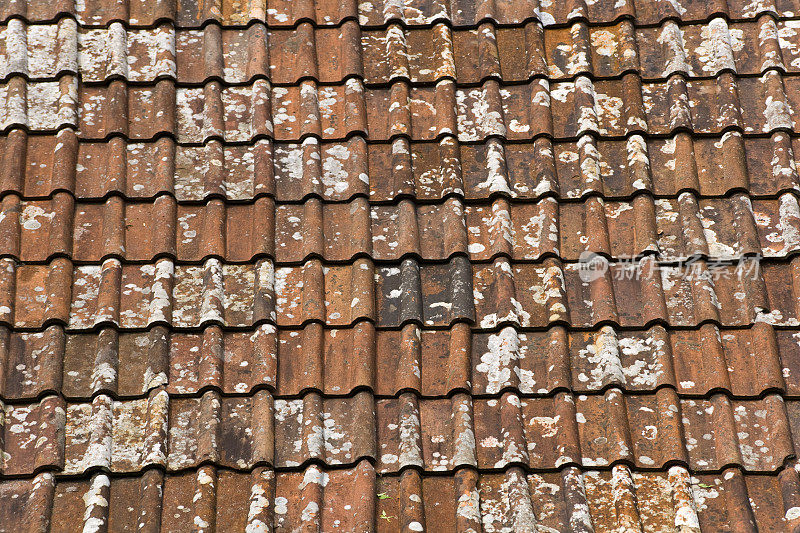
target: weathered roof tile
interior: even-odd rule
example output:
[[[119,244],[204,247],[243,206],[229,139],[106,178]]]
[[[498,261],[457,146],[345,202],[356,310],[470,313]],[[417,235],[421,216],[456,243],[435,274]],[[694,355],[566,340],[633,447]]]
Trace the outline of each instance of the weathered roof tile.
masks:
[[[460,389],[481,395],[511,390],[528,395],[547,395],[563,388],[589,394],[614,386],[626,391],[652,391],[666,384],[684,395],[706,395],[715,390],[729,390],[735,397],[757,397],[765,390],[778,390],[796,396],[800,377],[795,367],[800,353],[796,329],[774,329],[763,322],[747,328],[723,329],[708,323],[697,329],[671,331],[660,325],[631,331],[605,326],[587,332],[569,332],[559,325],[546,331],[521,331],[507,325],[494,332],[472,332],[466,323],[457,323],[447,330],[424,330],[412,323],[398,330],[378,330],[368,321],[359,321],[351,328],[326,329],[314,322],[297,329],[277,329],[269,324],[240,332],[226,331],[215,325],[196,333],[172,333],[162,325],[145,332],[121,332],[106,326],[97,333],[67,333],[56,324],[41,332],[21,333],[4,330],[1,343],[3,376],[0,392],[5,400],[32,400],[47,392],[59,392],[70,399],[83,399],[103,391],[117,397],[137,397],[163,385],[170,394],[193,395],[210,386],[226,394],[246,394],[264,386],[282,396],[293,396],[312,389],[330,395],[346,395],[360,388],[368,388],[383,396],[393,396],[404,390],[415,390],[425,396],[443,396]]]
[[[635,134],[625,140],[552,141],[546,138],[512,144],[491,138],[482,143],[460,143],[448,136],[437,142],[410,142],[400,136],[391,143],[370,143],[358,135],[344,141],[321,142],[311,136],[298,143],[261,139],[249,144],[225,144],[213,139],[201,146],[178,145],[168,137],[146,142],[126,142],[117,137],[105,141],[80,141],[72,130],[63,129],[56,135],[29,135],[18,129],[1,138],[3,163],[0,174],[4,189],[33,198],[47,197],[57,190],[71,191],[78,199],[98,199],[115,192],[129,198],[151,198],[164,193],[174,194],[178,203],[217,198],[248,202],[261,195],[273,196],[279,201],[297,202],[312,194],[324,200],[343,201],[362,194],[377,202],[397,201],[404,196],[425,201],[439,200],[448,195],[462,196],[468,200],[483,200],[500,195],[523,199],[538,199],[547,194],[563,200],[598,194],[609,199],[628,198],[641,190],[672,199],[685,190],[704,196],[723,196],[737,190],[748,191],[751,197],[772,197],[798,188],[797,157],[800,141],[780,130],[767,137],[745,137],[733,131],[714,136],[693,138],[684,131],[665,138],[647,138]]]
[[[781,531],[799,527],[800,362],[800,212],[797,164],[800,54],[797,0],[570,0],[224,0],[8,1],[0,12],[0,531],[297,531],[672,531]]]

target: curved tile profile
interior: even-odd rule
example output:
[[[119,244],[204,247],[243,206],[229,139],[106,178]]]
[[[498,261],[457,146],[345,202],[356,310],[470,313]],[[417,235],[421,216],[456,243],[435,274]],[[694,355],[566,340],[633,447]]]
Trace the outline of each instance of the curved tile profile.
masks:
[[[562,25],[578,20],[586,20],[596,23],[608,23],[633,16],[642,24],[655,24],[669,18],[689,22],[700,22],[722,14],[733,19],[754,18],[762,14],[784,17],[795,17],[800,8],[795,0],[786,0],[753,2],[749,0],[717,0],[710,2],[695,0],[664,2],[657,0],[617,0],[550,2],[537,0],[369,0],[359,3],[353,0],[216,0],[198,5],[174,0],[126,0],[109,6],[102,0],[59,0],[55,2],[40,0],[9,0],[0,11],[0,20],[16,17],[32,20],[52,20],[62,14],[74,15],[80,23],[86,25],[105,25],[114,20],[148,26],[162,20],[173,20],[182,27],[199,27],[212,20],[227,25],[246,25],[253,21],[265,21],[272,26],[293,26],[306,21],[319,25],[337,25],[349,18],[357,19],[362,26],[382,26],[394,20],[408,26],[429,25],[438,21],[447,22],[454,26],[473,26],[485,20],[505,25],[519,24],[529,20],[538,20],[547,25]]]
[[[429,28],[404,27],[394,21],[386,29],[361,31],[358,23],[349,18],[339,26],[317,28],[305,20],[294,28],[267,28],[258,22],[241,29],[209,24],[200,29],[181,29],[165,21],[151,28],[126,29],[120,21],[101,28],[82,28],[69,16],[54,23],[29,25],[16,17],[0,27],[0,80],[17,74],[33,80],[50,80],[66,73],[78,74],[83,82],[94,83],[120,78],[133,82],[151,83],[161,78],[171,78],[190,85],[217,79],[229,83],[247,83],[258,77],[268,77],[275,85],[294,84],[307,77],[323,83],[340,83],[349,77],[363,78],[366,84],[385,84],[404,79],[413,83],[433,83],[449,78],[460,84],[477,84],[489,78],[515,83],[542,77],[557,81],[585,74],[595,79],[616,77],[632,71],[651,81],[681,73],[690,77],[709,77],[728,71],[744,76],[760,74],[770,69],[793,73],[800,71],[800,53],[793,43],[800,27],[796,20],[777,20],[766,14],[751,22],[728,22],[718,16],[707,23],[682,26],[671,20],[658,27],[637,28],[629,19],[612,26],[592,27],[581,21],[564,28],[543,27],[538,21],[507,29],[485,21],[473,29],[459,29],[440,22]]]
[[[474,398],[463,392],[445,398],[421,399],[409,391],[394,398],[376,398],[366,390],[347,397],[326,397],[314,392],[290,399],[276,398],[264,389],[247,396],[229,397],[208,390],[198,397],[172,397],[161,387],[142,399],[116,400],[100,393],[90,401],[67,402],[54,395],[35,403],[4,405],[5,420],[2,470],[3,476],[26,476],[45,469],[58,474],[77,475],[96,470],[117,473],[137,472],[154,465],[175,472],[209,463],[242,471],[264,465],[290,469],[314,463],[350,466],[368,457],[381,475],[397,473],[411,467],[427,472],[452,471],[467,467],[482,471],[517,466],[535,472],[573,465],[589,468],[607,468],[620,462],[639,469],[665,468],[674,463],[687,464],[692,471],[714,473],[731,466],[750,472],[777,472],[795,454],[799,409],[797,402],[772,393],[758,400],[732,400],[719,392],[706,399],[680,399],[673,389],[663,388],[648,394],[627,395],[613,387],[601,394],[583,395],[561,392],[551,397],[521,398],[511,391],[494,398]]]
[[[593,27],[578,21],[568,27],[553,29],[532,21],[520,27],[504,28],[485,22],[470,30],[453,29],[442,23],[424,29],[404,28],[398,24],[391,24],[385,29],[364,31],[361,42],[366,83],[386,83],[405,78],[414,83],[432,83],[449,76],[461,84],[474,84],[489,78],[510,82],[522,82],[537,77],[559,80],[585,75],[595,78],[617,77],[627,72],[637,72],[647,80],[664,79],[677,72],[692,77],[714,76],[726,70],[743,75],[755,75],[771,69],[789,72],[798,72],[797,49],[791,43],[798,29],[797,21],[776,21],[772,16],[764,15],[756,21],[727,23],[724,18],[715,18],[704,24],[681,26],[670,20],[657,27],[637,28],[629,19],[612,26]]]
[[[507,325],[538,329],[557,324],[590,329],[606,323],[631,328],[660,324],[672,327],[696,327],[709,322],[728,327],[746,327],[763,321],[776,326],[798,326],[797,273],[798,256],[786,261],[760,261],[752,257],[731,261],[709,260],[695,257],[681,265],[658,264],[650,255],[634,261],[610,262],[597,255],[594,262],[564,263],[551,257],[539,263],[513,262],[502,256],[489,263],[472,264],[464,255],[456,255],[443,263],[421,263],[415,258],[404,258],[398,266],[376,265],[368,258],[358,258],[353,263],[329,265],[314,257],[298,266],[276,266],[269,258],[246,264],[225,263],[213,257],[198,265],[183,265],[165,257],[149,264],[128,264],[111,257],[100,264],[76,265],[62,256],[44,264],[20,264],[11,258],[0,259],[0,321],[13,328],[37,329],[57,322],[76,332],[107,325],[128,329],[148,328],[158,323],[182,329],[214,324],[243,329],[265,322],[293,328],[314,320],[332,327],[348,326],[367,318],[381,328],[396,328],[412,322],[425,327],[445,327],[461,321],[489,331]]]
[[[187,521],[204,524],[206,530],[239,529],[289,531],[298,527],[390,531],[406,526],[410,530],[452,523],[452,531],[465,532],[482,527],[488,529],[541,527],[577,531],[602,531],[623,525],[633,528],[697,531],[722,529],[734,522],[738,527],[765,530],[791,529],[797,525],[797,475],[791,465],[781,470],[777,476],[752,474],[730,469],[720,474],[693,475],[678,465],[665,470],[639,472],[620,465],[609,471],[566,468],[554,473],[528,474],[515,467],[496,473],[480,473],[466,468],[448,476],[427,476],[412,469],[395,476],[377,476],[366,460],[352,468],[323,471],[314,464],[299,472],[277,472],[260,467],[248,472],[237,472],[206,466],[180,474],[166,474],[151,469],[136,477],[116,477],[101,473],[82,480],[60,480],[45,472],[32,479],[0,481],[0,495],[19,494],[19,504],[0,507],[0,517],[16,519],[21,516],[34,528],[46,529],[57,520],[56,512],[78,517],[77,525],[114,523],[120,527],[140,527],[151,530],[181,528]],[[344,497],[352,499],[353,504],[341,504]]]
[[[257,264],[241,265],[222,264],[219,260],[212,258],[197,266],[177,266],[169,258],[145,265],[122,264],[118,259],[107,259],[102,264],[77,266],[62,257],[44,265],[16,264],[6,259],[3,285],[9,306],[5,318],[17,328],[39,327],[54,321],[64,324],[69,328],[90,329],[103,324],[137,328],[161,323],[178,327],[190,327],[211,322],[232,326],[254,325],[260,320],[275,320],[275,269],[270,261],[262,261]]]
[[[502,196],[529,201],[547,196],[566,201],[595,194],[608,199],[625,199],[644,191],[671,199],[685,191],[701,196],[724,196],[740,190],[752,197],[771,197],[800,188],[797,168],[798,140],[781,130],[766,137],[745,137],[731,130],[721,135],[694,138],[685,131],[666,138],[648,138],[635,134],[623,140],[597,140],[587,134],[576,141],[554,141],[541,137],[532,141],[509,143],[493,138],[481,143],[460,143],[449,135],[436,142],[410,142],[401,136],[390,143],[372,143],[358,134],[345,141],[321,141],[311,136],[298,143],[261,139],[249,144],[228,144],[213,139],[200,146],[179,145],[167,136],[148,142],[127,142],[116,136],[107,141],[80,141],[73,130],[62,129],[55,135],[30,135],[16,128],[0,140],[2,164],[0,175],[3,190],[32,198],[45,198],[60,190],[72,192],[77,199],[95,200],[115,193],[131,199],[151,199],[163,193],[174,195],[179,204],[215,198],[250,202],[260,196],[271,196],[280,202],[299,202],[312,195],[327,201],[344,201],[360,195],[378,203],[406,199],[437,202],[448,196],[459,196],[470,202]]]
[[[224,86],[214,79],[200,87],[176,87],[174,81],[162,79],[151,85],[135,86],[118,79],[101,86],[81,84],[69,74],[54,82],[29,82],[16,75],[0,85],[0,129],[25,128],[33,132],[50,132],[66,127],[77,127],[80,139],[101,140],[115,134],[134,140],[148,140],[171,133],[179,143],[202,143],[213,138],[228,142],[250,142],[262,136],[282,141],[298,141],[308,136],[326,140],[342,140],[354,134],[369,135],[372,141],[391,141],[400,136],[419,141],[433,141],[452,135],[462,142],[478,142],[492,137],[525,142],[544,135],[559,140],[587,139],[586,135],[617,138],[635,134],[671,135],[683,129],[698,134],[721,134],[732,128],[747,134],[768,134],[794,130],[800,79],[770,69],[759,77],[739,77],[726,70],[715,79],[687,78],[676,74],[663,81],[647,82],[631,72],[618,79],[594,81],[582,74],[573,81],[535,80],[521,84],[503,85],[493,78],[472,89],[457,85],[450,79],[443,79],[432,86],[411,86],[405,81],[396,81],[383,88],[366,88],[358,78],[349,78],[343,83],[328,86],[307,78],[297,85],[274,87],[263,77],[243,86]]]
[[[172,395],[196,395],[209,388],[230,395],[249,394],[263,387],[282,397],[292,397],[312,390],[331,396],[345,396],[364,388],[389,398],[408,390],[426,397],[443,397],[459,391],[479,395],[497,395],[509,390],[524,395],[552,395],[564,389],[594,395],[612,386],[628,392],[652,392],[667,385],[682,395],[699,397],[723,390],[738,398],[756,398],[771,390],[794,397],[800,389],[800,375],[795,368],[800,355],[797,328],[778,329],[761,322],[750,328],[723,329],[711,324],[688,330],[670,330],[660,326],[637,330],[622,330],[608,326],[585,332],[571,332],[558,325],[545,331],[520,331],[508,325],[496,332],[471,332],[468,323],[458,322],[448,329],[429,330],[411,322],[399,329],[377,329],[370,321],[360,321],[350,328],[327,328],[313,322],[297,329],[278,329],[269,323],[246,331],[225,331],[215,324],[196,332],[172,332],[162,325],[143,332],[120,332],[108,326],[95,333],[68,333],[58,324],[39,332],[0,331],[0,397],[10,401],[31,401],[52,391],[72,400],[85,399],[101,392],[117,398],[142,397],[161,385]]]
[[[800,485],[796,461],[800,439],[800,178],[797,170],[800,61],[798,0],[156,0],[0,1],[0,531],[359,531],[581,531],[800,531]]]
[[[794,299],[795,289],[785,290],[795,284],[795,260],[774,263],[751,258],[730,262],[709,261],[695,258],[679,266],[661,265],[649,257],[631,262],[611,262],[596,256],[599,263],[585,262],[562,265],[552,257],[541,264],[513,263],[504,258],[498,258],[490,265],[474,265],[474,276],[476,324],[483,328],[494,328],[507,324],[538,328],[557,323],[589,328],[605,323],[634,327],[657,322],[674,327],[695,327],[707,321],[727,326],[743,326],[763,322],[784,326],[794,325],[798,319]]]

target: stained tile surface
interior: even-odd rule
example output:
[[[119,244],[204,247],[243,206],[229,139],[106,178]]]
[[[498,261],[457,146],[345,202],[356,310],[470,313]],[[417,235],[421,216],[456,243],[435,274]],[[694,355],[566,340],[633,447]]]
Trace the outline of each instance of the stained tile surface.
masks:
[[[462,532],[797,531],[800,527],[800,9],[798,0],[155,0],[0,0],[0,532],[247,531]]]

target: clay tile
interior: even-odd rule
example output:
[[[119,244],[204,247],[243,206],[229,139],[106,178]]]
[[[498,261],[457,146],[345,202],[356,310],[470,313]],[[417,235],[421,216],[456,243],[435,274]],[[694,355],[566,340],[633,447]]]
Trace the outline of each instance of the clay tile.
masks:
[[[725,357],[730,369],[732,386],[726,387],[730,390],[736,390],[739,395],[752,395],[757,390],[762,391],[770,389],[784,390],[786,386],[782,372],[781,358],[775,332],[770,325],[760,322],[748,330],[738,331],[734,334],[723,334],[722,339],[725,346]],[[757,364],[753,357],[755,353],[760,354]],[[750,375],[749,379],[738,379],[738,376]]]
[[[4,460],[2,464],[3,473],[7,475],[31,474],[37,469],[45,467],[61,469],[64,465],[65,419],[64,401],[56,396],[47,396],[38,403],[14,406],[0,405],[4,411],[5,430],[3,440]],[[26,444],[26,440],[34,445]]]
[[[419,245],[425,257],[436,259],[450,258],[454,253],[467,253],[467,237],[462,204],[457,198],[451,197],[442,204],[434,206],[417,206],[417,219],[419,231]]]
[[[449,325],[458,320],[474,321],[475,317],[472,286],[472,269],[468,259],[462,256],[455,256],[445,265],[423,268],[420,273],[422,292],[423,316],[426,325]]]
[[[4,254],[14,257],[20,257],[21,237],[22,226],[21,225],[21,215],[23,211],[22,203],[16,194],[12,194],[2,198],[2,220],[0,220],[0,235],[2,238]],[[35,203],[29,206],[35,208]]]
[[[366,31],[362,34],[361,43],[365,69],[365,81],[371,83],[393,81],[398,78],[412,79],[409,72],[409,60],[405,33],[402,27],[396,24],[392,24],[384,31]]]
[[[626,408],[626,399],[618,389],[610,389],[602,396],[582,396],[577,398],[576,404],[578,425],[581,442],[582,463],[586,466],[598,466],[607,465],[618,460],[635,461],[635,453]],[[581,423],[582,418],[587,422]]]
[[[692,122],[693,116],[690,110],[690,102],[687,88],[687,84],[683,78],[676,75],[671,75],[667,81],[667,97],[664,102],[670,102],[668,109],[660,109],[656,112],[647,115],[648,124],[659,131],[672,131],[681,128],[692,129]],[[645,86],[646,91],[651,86]],[[656,86],[652,86],[654,91]]]
[[[318,49],[326,50],[330,49],[339,51],[339,56],[336,61],[322,61],[318,68],[320,69],[320,80],[325,81],[336,82],[351,76],[358,76],[363,78],[365,74],[361,43],[361,31],[359,25],[354,20],[346,20],[339,30],[330,30],[320,31],[318,38],[320,43]]]
[[[371,169],[378,168],[387,168],[387,176],[382,180],[370,179],[370,195],[374,200],[393,199],[401,195],[408,195],[421,197],[424,195],[423,191],[417,191],[416,180],[413,172],[417,167],[412,165],[412,156],[411,147],[407,138],[395,138],[390,145],[373,145],[369,147],[369,165]]]
[[[747,189],[750,187],[750,179],[747,161],[745,142],[741,133],[734,131],[729,131],[724,134],[720,140],[722,147],[722,155],[729,191],[736,188]],[[709,182],[713,172],[707,171],[700,175],[704,185]],[[714,143],[715,149],[718,143]]]
[[[503,28],[496,30],[496,44],[498,52],[500,69],[491,74],[498,75],[502,73],[503,79],[511,81],[524,81],[536,76],[542,76],[547,74],[547,68],[545,52],[545,33],[540,23],[532,21],[520,29]],[[489,38],[491,34],[486,33],[484,37]]]
[[[476,445],[477,464],[479,468],[503,468],[515,463],[524,464],[529,463],[528,447],[525,437],[525,424],[519,397],[515,393],[506,392],[498,399],[474,401],[474,420]]]
[[[562,75],[571,76],[584,73],[589,74],[593,74],[592,57],[592,45],[590,41],[590,32],[588,26],[584,23],[580,22],[576,22],[569,27],[570,45],[570,49],[564,66]]]
[[[675,375],[678,385],[678,390],[683,393],[705,392],[715,388],[723,388],[730,389],[731,384],[726,361],[727,351],[723,346],[719,331],[715,325],[705,323],[697,332],[672,332],[671,337]]]
[[[6,399],[32,399],[47,391],[57,391],[61,389],[62,360],[65,336],[61,327],[56,324],[41,332],[35,333],[11,333],[5,326],[0,331],[0,393]]]
[[[223,0],[211,0],[210,2],[199,4],[181,2],[176,5],[176,21],[180,26],[193,27],[201,26],[205,22],[209,20],[220,21],[222,17]]]
[[[303,77],[317,78],[317,59],[314,27],[310,24],[304,21],[294,31],[281,31],[271,33],[269,38],[271,63],[270,67],[272,76],[277,83],[295,83]]]
[[[635,444],[637,461],[638,465],[647,466],[653,461],[659,464],[677,460],[688,464],[688,455],[684,447],[685,437],[683,430],[681,417],[680,402],[673,388],[662,388],[657,391],[653,400],[650,404],[655,412],[654,420],[647,420],[648,424],[642,420],[649,412],[641,407],[634,409],[636,405],[635,401],[629,402],[629,419],[633,421],[631,426],[636,428]],[[658,437],[651,438],[651,432],[654,425],[657,429]]]
[[[782,22],[776,22],[771,16],[764,15],[758,19],[758,36],[759,52],[758,59],[762,62],[758,65],[762,71],[772,68],[783,71],[796,71],[798,53],[781,40],[781,35],[797,32],[796,24],[790,21]]]
[[[698,175],[697,160],[695,149],[696,144],[691,136],[685,132],[680,132],[672,139],[668,140],[664,147],[660,149],[660,154],[666,154],[672,157],[667,157],[666,165],[670,168],[674,167],[673,182],[673,189],[677,192],[686,189],[695,191],[702,190]],[[657,168],[655,164],[653,168]]]
[[[473,281],[475,294],[476,320],[482,328],[492,328],[505,322],[516,323],[523,327],[536,324],[539,317],[538,312],[535,319],[527,309],[521,314],[519,307],[525,308],[516,303],[516,286],[518,274],[521,283],[528,283],[529,279],[524,274],[529,272],[534,273],[533,269],[521,267],[518,273],[513,271],[511,266],[505,258],[497,258],[491,266],[476,266]]]
[[[591,388],[602,389],[609,385],[624,386],[626,382],[621,354],[625,352],[620,350],[619,338],[611,326],[604,326],[591,337],[591,342],[587,344],[587,349],[579,351],[573,363],[573,372],[577,373],[575,382],[576,386],[582,382]],[[584,368],[589,372],[582,372]]]
[[[339,204],[338,210],[328,205],[324,215],[326,229],[325,256],[334,260],[339,259],[349,259],[357,255],[371,254],[372,248],[372,240],[370,224],[370,210],[367,200],[362,197],[357,197],[347,204]]]
[[[342,2],[322,2],[314,0],[278,0],[270,2],[270,7],[267,11],[269,25],[282,26],[293,26],[299,21],[305,20],[321,25],[327,25],[336,24],[347,17],[356,15],[357,10],[355,4],[352,0],[346,0]]]
[[[671,271],[668,267],[661,267],[655,263],[651,256],[646,256],[632,264],[612,263],[603,277],[587,283],[594,286],[598,298],[605,298],[605,313],[611,313],[613,309],[619,315],[619,325],[649,323],[654,320],[668,320],[667,311],[672,300],[667,300],[662,285],[667,283],[661,280]],[[594,314],[597,319],[609,319],[613,321],[613,314]],[[571,270],[567,281],[576,282],[575,271]],[[611,296],[615,302],[625,302],[616,307],[610,307]],[[584,281],[584,290],[589,287]],[[629,303],[634,301],[638,303],[634,306]],[[608,292],[613,285],[613,293]],[[675,271],[674,276],[681,275]]]
[[[352,330],[352,336],[342,334],[335,337],[332,332],[328,332],[325,355],[325,390],[330,394],[340,394],[348,392],[360,387],[374,387],[376,373],[375,364],[377,360],[375,339],[376,333],[371,322],[361,321],[356,324]],[[342,350],[347,354],[345,361],[350,364],[342,364],[341,354]],[[346,351],[342,347],[344,343],[352,343]]]
[[[301,22],[293,32],[286,31],[274,32],[270,35],[270,51],[272,75],[277,83],[294,83],[304,77],[318,78],[318,59],[315,38],[315,30],[309,22]]]
[[[276,383],[277,347],[277,336],[274,326],[267,324],[262,324],[251,333],[247,332],[235,334],[229,333],[223,334],[221,349],[225,351],[221,361],[221,380],[219,384],[223,391],[240,393],[249,391],[260,385],[266,384],[274,387]],[[177,367],[182,365],[179,359],[173,365],[178,373]],[[170,384],[179,377],[171,375]],[[194,380],[202,386],[203,382],[194,376]],[[180,355],[192,355],[182,350]],[[173,343],[173,353],[175,350],[175,343]],[[202,372],[198,367],[198,375]],[[180,377],[184,377],[181,370]]]
[[[750,187],[755,195],[767,188],[774,190],[780,190],[787,186],[791,188],[790,184],[795,183],[798,179],[793,147],[789,137],[783,132],[776,132],[768,139],[761,143],[753,142],[745,145],[754,155],[751,162],[755,163],[763,157],[770,157],[770,165],[751,164],[750,157],[746,168],[750,178]]]
[[[447,364],[447,372],[445,385],[448,391],[459,388],[466,389],[470,387],[470,383],[471,369],[469,360],[471,349],[471,337],[469,324],[462,322],[457,322],[451,328],[447,355],[448,359]],[[423,380],[423,390],[426,391],[433,386],[427,385],[430,378]],[[427,360],[427,356],[430,352],[425,350],[423,359]]]
[[[528,121],[520,115],[520,111],[529,108],[521,103],[525,98],[516,91],[506,99],[501,97],[501,90],[496,80],[488,80],[479,88],[464,90],[457,90],[456,97],[459,118],[458,131],[458,141],[478,141],[493,136],[516,138],[526,126],[530,129]],[[505,110],[510,110],[512,116],[521,118],[519,130],[508,131],[506,122],[512,119],[505,116]],[[519,87],[515,85],[509,92]],[[531,132],[526,132],[526,138]]]
[[[555,192],[559,190],[558,176],[556,171],[554,150],[551,140],[543,137],[536,138],[530,148],[521,150],[510,146],[506,154],[509,182],[513,196],[524,197],[538,197],[549,192]],[[533,167],[528,167],[524,162],[529,153],[535,154]],[[532,122],[537,123],[543,117],[532,116]],[[546,119],[549,124],[549,102]],[[548,127],[552,131],[551,123]]]
[[[535,379],[533,375],[521,370],[526,367],[526,357],[529,347],[528,340],[532,337],[518,333],[512,326],[506,326],[495,334],[479,334],[474,337],[472,355],[474,368],[472,374],[474,391],[492,394],[497,393],[506,388],[518,389],[522,392],[527,393],[532,392],[530,381],[525,378],[529,375]]]
[[[717,17],[712,19],[709,23],[703,26],[702,38],[699,44],[699,48],[713,50],[713,54],[705,56],[701,54],[697,54],[700,62],[704,62],[699,70],[699,72],[715,75],[726,69],[736,73],[736,66],[734,62],[734,53],[731,41],[731,34],[727,23],[724,18]]]
[[[750,219],[756,226],[760,241],[759,252],[766,257],[784,257],[796,249],[798,245],[791,231],[800,224],[800,208],[795,197],[789,194],[784,194],[776,201],[757,201],[752,204],[753,214]]]
[[[274,179],[278,200],[300,200],[311,194],[317,195],[324,199],[348,199],[357,187],[350,182],[357,179],[363,182],[367,173],[359,174],[362,169],[360,165],[364,164],[361,150],[366,149],[361,140],[355,137],[345,143],[323,144],[324,152],[315,137],[306,137],[301,144],[276,144],[274,159]],[[343,172],[333,174],[331,168],[342,168]]]
[[[239,208],[233,207],[229,208],[226,230],[227,257],[232,260],[251,259],[257,255],[267,255],[274,256],[275,250],[275,213],[274,200],[269,197],[259,197],[250,209],[245,206]],[[238,232],[240,237],[232,239]]]
[[[422,251],[419,233],[417,209],[413,202],[403,199],[395,206],[372,206],[370,215],[372,220],[372,247],[374,258],[379,259],[398,258],[407,254],[422,255]]]
[[[298,464],[307,459],[316,457],[330,464],[350,463],[361,457],[375,457],[375,412],[371,395],[363,391],[350,399],[328,399],[324,401],[327,422],[323,425],[322,417],[323,401],[312,392],[303,399],[284,402],[276,402],[276,411],[290,415],[301,407],[303,444],[300,453],[278,448],[276,452],[276,464]],[[283,431],[287,437],[299,429],[294,428],[296,415],[292,419],[286,418],[275,426],[279,437]],[[276,442],[291,442],[295,439],[285,438]],[[280,415],[276,421],[280,422]]]
[[[590,252],[599,253],[610,254],[611,249],[610,236],[611,234],[609,226],[613,227],[615,215],[613,207],[604,203],[602,199],[595,197],[589,197],[584,205],[583,228],[582,234],[586,241],[585,246],[585,250]],[[621,229],[615,227],[614,235]],[[565,215],[564,219],[570,218]]]
[[[51,82],[26,83],[24,78],[17,76],[13,77],[0,88],[0,94],[6,103],[0,118],[0,128],[6,129],[12,126],[26,127],[32,130],[56,130],[66,126],[76,126],[78,122],[78,111],[77,106],[78,98],[77,79],[71,75],[64,75],[59,81]]]
[[[0,53],[4,59],[5,64],[0,69],[0,74],[4,78],[12,74],[29,75],[29,63],[32,62],[34,68],[38,66],[36,61],[29,61],[36,53],[36,43],[28,44],[29,34],[33,32],[29,29],[24,21],[20,19],[10,19],[7,24],[0,32],[0,48]],[[45,72],[44,76],[47,76],[45,68]]]
[[[516,244],[512,222],[512,213],[522,211],[518,209],[513,210],[505,199],[496,199],[491,206],[470,206],[465,209],[466,235],[470,243],[466,246],[472,260],[490,259],[499,254],[511,256],[512,242]],[[526,225],[519,240],[524,245],[528,242],[531,247],[537,238],[535,233],[538,229],[534,213],[539,213],[539,206],[534,205],[528,211],[533,222],[530,227]],[[526,254],[522,252],[519,256],[537,255],[533,253]],[[521,214],[520,218],[526,216]]]
[[[723,130],[730,127],[743,127],[747,132],[749,120],[744,120],[742,113],[742,107],[737,86],[737,82],[732,73],[728,72],[723,72],[716,78],[717,86],[717,110],[714,117],[716,123],[709,126],[703,125],[698,117],[695,125],[697,129],[702,130],[708,129],[715,132]]]
[[[495,28],[491,23],[484,22],[478,26],[474,36],[476,43],[475,57],[477,60],[475,81],[482,81],[487,78],[492,77],[501,77],[501,63],[500,56]]]
[[[628,466],[624,465],[615,465],[611,472],[610,487],[613,495],[611,499],[613,503],[616,520],[622,527],[637,528],[642,528],[642,517],[639,511],[636,499],[637,495],[636,486],[633,474]],[[591,475],[586,476],[587,480],[595,477]]]
[[[421,423],[422,457],[426,470],[450,470],[463,465],[476,467],[477,463],[475,446],[477,435],[472,409],[472,398],[463,394],[456,394],[450,399],[421,401],[419,414]]]
[[[15,315],[15,311],[17,278],[17,266],[15,260],[8,258],[0,258],[0,281],[1,279],[0,288],[0,317],[5,325],[14,325],[18,319]]]
[[[415,259],[405,258],[398,267],[377,267],[376,272],[376,292],[379,296],[376,301],[378,325],[400,325],[408,321],[414,321],[421,322],[423,315],[423,298],[420,277],[420,268]]]
[[[193,55],[202,61],[201,68],[201,79],[218,78],[223,78],[224,66],[222,29],[217,24],[210,24],[202,30],[201,45],[201,53],[197,53],[197,45],[193,46],[194,51]]]
[[[406,82],[400,81],[392,84],[389,95],[389,117],[388,128],[385,134],[386,137],[392,137],[396,135],[402,135],[413,136],[412,123],[411,119],[412,113],[410,99],[410,90]],[[378,134],[374,130],[373,135]],[[373,123],[373,119],[368,122]]]
[[[28,480],[6,481],[2,489],[4,502],[12,502],[0,507],[0,514],[5,524],[10,524],[22,531],[31,532],[37,529],[46,529],[50,524],[49,510],[54,500],[56,483],[53,474],[48,472],[38,474],[33,478]]]
[[[420,414],[416,398],[412,393],[403,393],[398,400],[398,408],[396,427],[397,425],[397,467],[402,468],[410,465],[423,466],[422,449],[422,432],[420,426]]]
[[[451,29],[446,24],[437,24],[428,32],[417,31],[409,33],[408,37],[410,45],[411,77],[411,82],[438,81],[444,78],[457,79],[457,72],[453,39],[454,35]],[[420,52],[433,48],[433,52]],[[422,61],[427,58],[427,62]]]
[[[2,163],[0,170],[0,185],[2,185],[4,190],[10,190],[19,192],[23,192],[27,186],[26,182],[29,175],[27,168],[28,156],[27,150],[29,142],[27,134],[24,130],[16,129],[9,132],[0,142],[3,148]]]
[[[694,74],[687,55],[687,48],[684,43],[684,34],[674,20],[667,20],[661,27],[650,30],[642,30],[643,41],[650,46],[641,46],[642,54],[641,63],[644,76],[648,78],[657,78],[666,77],[677,73]]]
[[[280,345],[280,369],[278,385],[280,392],[295,394],[307,389],[321,390],[325,380],[325,368],[324,364],[325,344],[327,334],[319,323],[310,323],[305,325],[301,331],[291,331],[281,334]],[[299,353],[303,357],[297,356],[292,356]]]
[[[681,409],[684,419],[683,423],[687,441],[691,442],[699,436],[710,434],[711,439],[697,440],[697,444],[687,446],[690,462],[693,467],[706,468],[714,468],[731,464],[739,464],[741,460],[740,452],[737,445],[736,428],[733,407],[728,399],[718,393],[709,400],[696,401],[692,400],[685,400],[681,402]]]
[[[692,194],[687,192],[679,195],[677,202],[677,209],[681,223],[680,229],[675,231],[676,238],[682,241],[681,249],[676,254],[681,257],[691,257],[697,255],[707,256],[712,255],[709,250],[709,246],[702,222],[700,210],[696,197]],[[662,206],[669,208],[666,202]],[[662,215],[662,219],[670,215]]]

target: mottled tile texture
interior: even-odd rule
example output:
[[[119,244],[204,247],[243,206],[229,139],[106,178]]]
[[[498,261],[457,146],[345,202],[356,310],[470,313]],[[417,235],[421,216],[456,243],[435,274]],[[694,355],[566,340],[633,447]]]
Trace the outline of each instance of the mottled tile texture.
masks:
[[[459,532],[800,532],[800,0],[0,0],[0,532]],[[579,263],[589,253],[604,267],[589,277]]]

